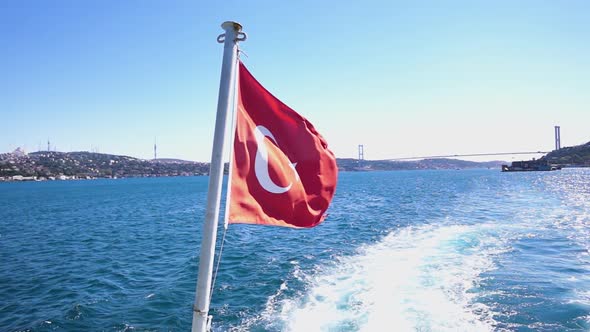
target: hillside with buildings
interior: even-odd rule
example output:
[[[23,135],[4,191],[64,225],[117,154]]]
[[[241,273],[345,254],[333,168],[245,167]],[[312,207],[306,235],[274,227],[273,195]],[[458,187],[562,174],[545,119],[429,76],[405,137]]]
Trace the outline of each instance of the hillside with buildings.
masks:
[[[22,149],[17,149],[11,153],[0,154],[0,181],[37,180],[37,181],[52,180],[112,178],[177,176],[192,176],[207,175],[209,171],[209,163],[195,162],[176,159],[160,159],[146,160],[125,156],[88,152],[68,152],[40,151],[27,154]],[[453,159],[428,159],[413,161],[377,161],[340,158],[336,160],[340,171],[383,171],[406,170],[444,169],[495,168],[500,169],[501,161],[483,162],[476,162]]]
[[[132,157],[89,152],[70,152],[40,151],[27,154],[19,148],[13,152],[0,154],[0,181],[37,180],[37,181],[52,180],[112,178],[177,176],[192,176],[207,175],[209,171],[209,163],[195,162],[176,159],[166,159],[144,160]],[[341,171],[382,171],[405,170],[440,169],[495,168],[499,168],[501,161],[485,162],[475,162],[452,159],[429,159],[414,161],[375,161],[351,159],[337,159],[338,166]]]
[[[565,167],[590,167],[590,142],[576,146],[568,147],[563,147],[557,150],[552,151],[542,158],[547,160],[550,164],[554,164],[559,165]]]
[[[0,154],[0,180],[36,180],[112,178],[140,177],[177,176],[191,176],[208,174],[210,164],[178,160],[146,160],[125,156],[87,152],[67,152],[43,151],[26,154],[20,148],[11,153]]]

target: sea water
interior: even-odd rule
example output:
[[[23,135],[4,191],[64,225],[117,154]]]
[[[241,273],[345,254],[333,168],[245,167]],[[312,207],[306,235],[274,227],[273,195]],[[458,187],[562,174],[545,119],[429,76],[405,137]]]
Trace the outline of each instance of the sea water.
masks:
[[[301,230],[265,226],[229,225],[212,299],[213,330],[223,331],[590,331],[590,169],[566,169],[554,172],[502,173],[497,170],[455,170],[340,173],[337,191],[326,221],[316,228]],[[185,331],[190,329],[208,178],[204,177],[10,183],[0,183],[0,331]]]

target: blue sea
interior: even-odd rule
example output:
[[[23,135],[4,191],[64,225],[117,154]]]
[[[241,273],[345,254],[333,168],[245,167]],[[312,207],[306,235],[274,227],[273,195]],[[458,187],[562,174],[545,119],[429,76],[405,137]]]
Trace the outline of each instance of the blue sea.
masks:
[[[590,331],[590,169],[566,169],[554,172],[502,173],[497,170],[473,170],[362,172],[340,173],[337,191],[326,221],[316,228],[303,230],[234,224],[229,227],[212,301],[213,331]],[[0,183],[0,331],[188,331],[191,323],[208,177],[160,178],[12,183]]]

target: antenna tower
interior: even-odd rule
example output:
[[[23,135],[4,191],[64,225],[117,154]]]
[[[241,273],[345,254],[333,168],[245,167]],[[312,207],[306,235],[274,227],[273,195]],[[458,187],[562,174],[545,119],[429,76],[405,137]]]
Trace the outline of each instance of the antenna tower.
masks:
[[[364,160],[364,145],[360,144],[362,145],[358,145],[358,159],[359,167],[361,167]]]

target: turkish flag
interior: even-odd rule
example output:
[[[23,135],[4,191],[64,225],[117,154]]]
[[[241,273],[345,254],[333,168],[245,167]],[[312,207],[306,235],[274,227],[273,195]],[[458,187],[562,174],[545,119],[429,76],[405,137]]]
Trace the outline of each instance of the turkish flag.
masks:
[[[239,65],[238,102],[236,120],[236,127],[231,170],[231,182],[228,221],[232,223],[243,223],[282,226],[299,228],[315,226],[324,220],[326,211],[335,192],[338,171],[334,154],[327,148],[327,143],[310,122],[277,99],[260,84],[240,61]]]

